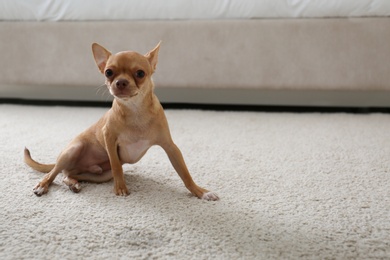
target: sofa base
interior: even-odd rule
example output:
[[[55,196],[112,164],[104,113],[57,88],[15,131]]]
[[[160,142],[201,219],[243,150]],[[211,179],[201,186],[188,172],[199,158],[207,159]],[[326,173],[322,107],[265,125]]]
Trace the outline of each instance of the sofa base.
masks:
[[[163,41],[159,57],[158,69],[154,77],[157,92],[163,102],[196,103],[274,105],[357,106],[390,106],[390,40],[390,19],[386,17],[377,18],[297,19],[268,19],[212,21],[134,21],[100,22],[0,22],[0,32],[3,39],[0,43],[0,54],[4,65],[0,73],[0,98],[8,98],[88,101],[107,100],[103,87],[97,87],[105,81],[93,61],[91,50],[91,42],[99,42],[114,52],[122,50],[132,49],[145,53],[156,45],[159,40]]]

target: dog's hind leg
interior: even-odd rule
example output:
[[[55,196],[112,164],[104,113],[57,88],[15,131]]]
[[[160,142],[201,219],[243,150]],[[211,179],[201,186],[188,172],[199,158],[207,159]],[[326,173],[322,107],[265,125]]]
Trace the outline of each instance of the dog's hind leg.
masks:
[[[40,196],[48,192],[49,185],[51,184],[59,173],[75,164],[75,163],[79,157],[82,152],[83,148],[84,147],[82,143],[76,143],[70,146],[61,153],[57,160],[57,162],[54,167],[50,172],[46,174],[42,181],[33,189],[34,193],[38,196]]]
[[[38,196],[42,196],[44,194],[48,192],[49,185],[53,182],[55,178],[62,170],[61,168],[56,165],[50,172],[46,174],[42,181],[38,183],[33,190],[34,194]]]
[[[77,174],[75,175],[67,176],[63,181],[69,188],[69,189],[75,193],[79,193],[81,189],[81,185],[80,185],[79,181],[84,181],[98,183],[102,183],[110,181],[113,178],[111,170],[109,170],[104,172],[96,174],[97,173],[89,173],[91,172]]]
[[[76,180],[77,181],[83,181],[97,183],[102,183],[110,181],[113,177],[112,172],[111,170],[108,170],[98,174],[88,172],[70,176],[71,178]]]

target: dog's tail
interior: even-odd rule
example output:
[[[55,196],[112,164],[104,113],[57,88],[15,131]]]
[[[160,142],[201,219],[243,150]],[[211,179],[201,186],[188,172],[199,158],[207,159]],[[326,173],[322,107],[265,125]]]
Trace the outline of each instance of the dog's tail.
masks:
[[[24,150],[24,162],[33,169],[40,172],[44,173],[48,173],[49,172],[54,168],[55,164],[42,164],[32,159],[31,156],[30,152],[26,147]]]

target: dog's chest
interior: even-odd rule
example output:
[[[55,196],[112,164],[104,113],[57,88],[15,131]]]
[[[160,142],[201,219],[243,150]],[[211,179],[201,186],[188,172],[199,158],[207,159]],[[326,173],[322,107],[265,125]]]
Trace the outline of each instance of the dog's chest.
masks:
[[[128,163],[132,164],[138,162],[143,156],[146,152],[151,146],[151,142],[147,140],[139,140],[135,142],[120,142],[119,145],[119,154],[120,160],[124,163]]]

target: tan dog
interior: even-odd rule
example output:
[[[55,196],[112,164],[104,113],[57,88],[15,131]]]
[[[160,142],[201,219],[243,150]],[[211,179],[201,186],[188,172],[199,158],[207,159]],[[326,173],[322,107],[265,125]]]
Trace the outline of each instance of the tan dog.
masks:
[[[112,54],[102,46],[95,43],[92,46],[93,55],[100,72],[106,76],[106,84],[110,92],[114,97],[112,108],[96,123],[76,137],[59,156],[56,163],[51,165],[41,164],[32,159],[26,147],[24,157],[26,164],[38,171],[47,173],[43,179],[34,189],[34,193],[38,196],[48,192],[49,186],[61,171],[66,175],[64,181],[72,191],[79,192],[81,187],[77,181],[105,182],[114,179],[114,188],[115,194],[124,196],[129,194],[125,181],[122,166],[125,162],[132,164],[139,161],[150,147],[154,145],[159,145],[165,150],[173,166],[190,192],[199,198],[209,200],[218,200],[218,195],[196,185],[189,172],[179,149],[172,141],[168,125],[162,106],[153,92],[154,88],[152,77],[157,65],[160,44],[145,55],[129,51]]]

